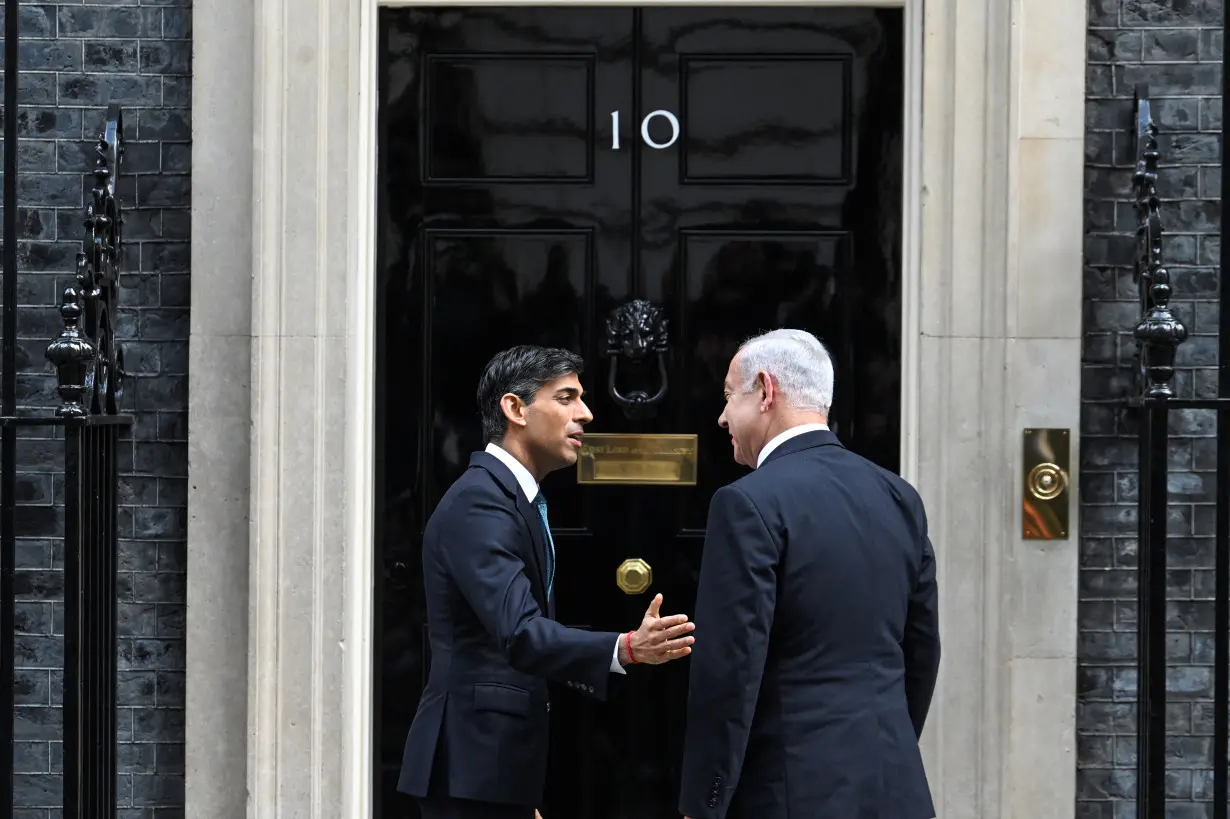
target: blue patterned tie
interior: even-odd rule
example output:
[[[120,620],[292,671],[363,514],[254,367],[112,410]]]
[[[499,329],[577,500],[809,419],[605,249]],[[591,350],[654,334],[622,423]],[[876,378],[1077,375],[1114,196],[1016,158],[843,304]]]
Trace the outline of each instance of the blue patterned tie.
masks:
[[[555,569],[555,553],[553,540],[548,519],[547,504],[544,494],[540,490],[533,501],[542,520],[548,546],[547,567],[547,599],[550,600],[552,592]]]

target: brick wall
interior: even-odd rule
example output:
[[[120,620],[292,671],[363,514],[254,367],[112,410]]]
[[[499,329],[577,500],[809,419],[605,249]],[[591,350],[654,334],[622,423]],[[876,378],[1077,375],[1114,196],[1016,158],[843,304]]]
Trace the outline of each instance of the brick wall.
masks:
[[[70,281],[83,232],[84,197],[91,184],[92,150],[107,102],[123,105],[128,145],[120,196],[126,212],[124,273],[118,331],[125,344],[126,368],[133,374],[125,401],[137,418],[132,441],[125,444],[121,469],[119,653],[119,791],[124,819],[180,816],[183,812],[184,644],[189,220],[191,11],[186,0],[120,0],[103,5],[24,3],[20,8],[20,224],[19,401],[28,408],[54,403],[54,377],[42,354],[62,325],[54,308],[64,285]],[[61,450],[56,442],[27,438],[20,443],[19,496],[47,511],[20,515],[18,558],[16,769],[16,802],[20,819],[48,819],[59,814],[62,763],[60,694],[63,641],[61,512],[53,510],[62,497]]]
[[[1159,182],[1167,240],[1164,255],[1172,275],[1176,306],[1191,335],[1180,351],[1177,385],[1181,395],[1213,396],[1216,392],[1217,268],[1219,261],[1222,3],[1169,0],[1089,0],[1088,36],[1083,384],[1078,703],[1078,819],[1122,819],[1135,816],[1136,632],[1136,417],[1113,403],[1131,390],[1134,345],[1129,333],[1138,318],[1136,286],[1132,279],[1135,219],[1131,188],[1134,85],[1149,83],[1161,134],[1162,170]],[[1176,819],[1211,816],[1211,775],[1214,522],[1215,417],[1201,411],[1172,414],[1169,596],[1167,785]]]
[[[190,9],[185,0],[99,5],[30,3],[21,5],[21,288],[19,382],[23,405],[47,406],[54,384],[42,352],[60,326],[54,307],[78,248],[92,142],[107,102],[124,104],[129,141],[122,198],[129,211],[121,330],[134,379],[126,401],[138,418],[123,480],[120,721],[121,797],[132,819],[182,814],[184,648],[183,641],[189,202]],[[1151,83],[1163,136],[1166,251],[1180,312],[1193,335],[1182,349],[1178,385],[1183,394],[1209,395],[1215,390],[1216,266],[1218,262],[1221,3],[1090,0],[1089,29],[1083,446],[1077,817],[1084,819],[1119,819],[1130,814],[1135,782],[1135,420],[1113,403],[1129,389],[1132,346],[1125,333],[1137,316],[1131,270],[1134,218],[1131,206],[1131,95],[1137,81]],[[1211,734],[1212,508],[1213,424],[1206,413],[1177,416],[1172,462],[1171,680],[1169,786],[1180,816],[1205,816],[1212,793],[1208,763]],[[59,697],[62,621],[58,515],[31,516],[19,544],[17,796],[21,819],[49,818],[59,803]],[[20,489],[25,499],[51,507],[58,499],[58,447],[33,439],[24,443]]]

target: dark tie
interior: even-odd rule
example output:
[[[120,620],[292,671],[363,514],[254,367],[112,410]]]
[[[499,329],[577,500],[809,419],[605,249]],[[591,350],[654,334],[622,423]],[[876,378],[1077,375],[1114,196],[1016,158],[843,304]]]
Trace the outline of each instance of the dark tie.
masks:
[[[555,551],[548,518],[547,502],[541,489],[536,496],[534,502],[542,521],[548,546],[547,565],[547,599],[551,599],[555,569]]]

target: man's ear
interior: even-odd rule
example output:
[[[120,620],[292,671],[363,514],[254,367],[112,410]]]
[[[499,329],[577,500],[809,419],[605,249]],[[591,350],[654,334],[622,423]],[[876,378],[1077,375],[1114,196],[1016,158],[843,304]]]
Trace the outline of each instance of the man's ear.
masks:
[[[525,416],[526,406],[519,397],[512,393],[505,393],[500,400],[500,407],[508,422],[511,424],[524,427],[527,423]]]
[[[760,394],[760,402],[762,410],[768,410],[772,405],[776,397],[776,389],[771,377],[767,372],[759,371],[756,377],[756,388]]]

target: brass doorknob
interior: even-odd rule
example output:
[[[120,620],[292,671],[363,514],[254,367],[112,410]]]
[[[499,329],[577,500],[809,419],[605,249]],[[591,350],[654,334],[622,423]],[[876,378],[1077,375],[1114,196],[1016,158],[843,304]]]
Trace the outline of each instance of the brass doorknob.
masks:
[[[638,558],[630,558],[622,562],[616,571],[616,581],[618,586],[625,594],[634,595],[639,594],[648,589],[652,582],[652,569],[646,562]]]

